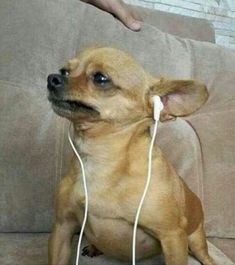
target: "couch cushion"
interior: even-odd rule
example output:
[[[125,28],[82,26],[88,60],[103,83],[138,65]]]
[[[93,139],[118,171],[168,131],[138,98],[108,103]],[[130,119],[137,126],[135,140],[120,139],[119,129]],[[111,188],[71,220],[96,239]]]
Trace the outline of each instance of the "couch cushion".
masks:
[[[49,235],[45,233],[23,233],[19,234],[15,233],[0,233],[0,264],[9,265],[47,265],[47,243]],[[86,257],[81,256],[80,260],[80,264],[87,265],[126,265],[131,263],[120,262],[116,260],[108,258],[102,255],[102,256],[92,258]],[[234,263],[228,258],[224,254],[211,244],[209,244],[209,251],[211,255],[218,263],[222,265],[233,265]],[[153,264],[164,265],[163,258],[162,256],[158,256],[147,260],[141,261],[141,265],[149,265]],[[77,243],[77,237],[75,237],[73,241],[72,256],[70,264],[75,264]],[[201,264],[192,257],[189,257],[189,265],[199,265]],[[82,246],[83,247],[87,245],[87,243],[84,239]]]
[[[79,50],[91,45],[106,45],[121,48],[137,58],[151,74],[167,76],[171,78],[195,78],[205,81],[210,91],[210,100],[200,111],[185,120],[180,119],[175,123],[162,124],[158,140],[159,144],[180,173],[187,181],[190,187],[200,195],[205,208],[207,234],[213,236],[235,237],[235,226],[234,222],[235,210],[232,206],[225,216],[226,206],[230,206],[234,200],[231,190],[235,184],[234,175],[235,151],[232,131],[235,127],[234,118],[234,106],[235,91],[234,87],[235,53],[231,51],[212,44],[186,40],[163,33],[151,25],[145,24],[139,33],[130,32],[111,16],[93,7],[71,0],[70,5],[66,0],[54,1],[23,1],[5,0],[0,2],[0,17],[4,22],[1,27],[1,35],[0,56],[1,60],[0,77],[3,82],[1,86],[1,103],[4,113],[1,117],[1,137],[2,150],[1,157],[1,179],[0,192],[3,203],[0,215],[4,217],[0,227],[0,231],[49,231],[51,226],[51,201],[57,181],[65,170],[64,164],[69,148],[66,139],[66,121],[59,123],[58,119],[49,108],[46,98],[46,78],[48,74],[57,70],[65,61]],[[180,143],[184,143],[184,149],[179,149]],[[32,140],[22,140],[23,135]],[[12,141],[8,141],[8,135],[13,137]],[[8,112],[8,101],[12,103]],[[10,124],[13,119],[16,125]],[[20,89],[23,94],[19,96]],[[37,156],[42,152],[42,157]]]
[[[235,262],[235,241],[234,239],[224,238],[219,238],[213,237],[215,238],[208,238],[209,241],[215,246],[223,251],[231,260]]]
[[[135,6],[131,6],[131,8],[138,12],[145,23],[152,25],[162,31],[168,33],[184,38],[194,39],[194,40],[210,42],[215,43],[215,33],[213,24],[209,21],[205,19],[201,19],[187,16],[179,15],[172,13],[164,12],[159,10],[140,7]]]

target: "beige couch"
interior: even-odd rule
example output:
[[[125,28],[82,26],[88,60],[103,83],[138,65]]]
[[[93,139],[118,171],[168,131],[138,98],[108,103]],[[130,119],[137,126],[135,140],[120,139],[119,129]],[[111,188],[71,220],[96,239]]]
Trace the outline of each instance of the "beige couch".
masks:
[[[163,124],[159,127],[158,143],[189,185],[201,198],[205,211],[205,225],[208,238],[214,245],[209,244],[211,254],[217,260],[219,265],[233,265],[235,260],[235,209],[234,205],[235,171],[235,52],[209,43],[214,41],[213,29],[206,21],[140,9],[145,19],[142,31],[136,34],[126,29],[110,15],[75,0],[0,0],[0,9],[0,141],[0,265],[47,265],[47,238],[52,226],[53,202],[55,187],[64,172],[71,153],[66,136],[67,122],[53,113],[47,100],[46,78],[49,73],[54,72],[69,58],[79,50],[91,45],[103,45],[121,48],[134,56],[152,74],[165,76],[171,78],[193,78],[202,80],[207,84],[210,94],[208,102],[202,109],[192,116]],[[122,264],[102,256],[94,259],[83,257],[80,264]],[[142,264],[163,264],[163,258],[156,258],[139,263]],[[190,257],[189,265],[199,265],[197,261]]]

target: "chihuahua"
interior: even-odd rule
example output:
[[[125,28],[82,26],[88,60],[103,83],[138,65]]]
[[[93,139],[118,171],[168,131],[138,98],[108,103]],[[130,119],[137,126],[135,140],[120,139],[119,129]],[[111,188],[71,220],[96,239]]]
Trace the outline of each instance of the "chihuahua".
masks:
[[[158,79],[151,76],[132,58],[122,51],[112,48],[104,47],[100,48],[89,48],[70,61],[60,70],[60,74],[52,74],[48,76],[48,97],[54,111],[59,115],[66,118],[72,122],[74,129],[74,143],[81,156],[85,167],[89,196],[89,209],[87,222],[84,233],[90,245],[83,249],[83,255],[95,256],[103,253],[108,256],[123,260],[131,260],[133,226],[139,202],[145,186],[148,164],[148,152],[151,139],[149,130],[153,122],[153,104],[151,98],[155,95],[159,95],[164,106],[160,116],[161,121],[169,120],[177,117],[189,115],[199,109],[207,101],[208,93],[204,84],[191,80],[167,80],[162,78]],[[167,160],[161,150],[156,146],[153,153],[152,162],[152,178],[139,220],[137,232],[136,251],[138,260],[158,254],[163,253],[166,265],[188,265],[188,250],[204,265],[216,265],[209,255],[203,225],[203,212],[200,200],[189,188]],[[67,173],[62,179],[59,185],[56,198],[56,218],[53,230],[49,240],[49,265],[65,265],[69,263],[73,235],[78,231],[82,224],[84,213],[85,198],[79,162],[74,158]]]

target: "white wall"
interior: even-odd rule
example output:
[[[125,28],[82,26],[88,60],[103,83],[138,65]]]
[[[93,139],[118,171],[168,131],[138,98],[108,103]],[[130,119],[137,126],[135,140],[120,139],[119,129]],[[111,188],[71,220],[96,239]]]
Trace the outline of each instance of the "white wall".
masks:
[[[235,49],[235,0],[125,0],[125,2],[130,4],[137,5],[169,12],[195,17],[204,18],[210,20],[213,24],[215,29],[216,37],[216,41],[218,44],[226,46]]]

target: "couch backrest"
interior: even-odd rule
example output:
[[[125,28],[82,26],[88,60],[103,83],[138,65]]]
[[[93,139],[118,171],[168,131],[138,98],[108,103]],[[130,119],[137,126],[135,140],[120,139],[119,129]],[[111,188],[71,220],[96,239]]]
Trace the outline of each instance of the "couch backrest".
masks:
[[[210,42],[215,43],[215,32],[213,24],[209,21],[205,19],[179,15],[172,13],[165,12],[158,10],[134,6],[130,6],[131,8],[139,13],[144,22],[155,27],[164,32],[172,34],[183,38],[194,39],[194,40]]]

